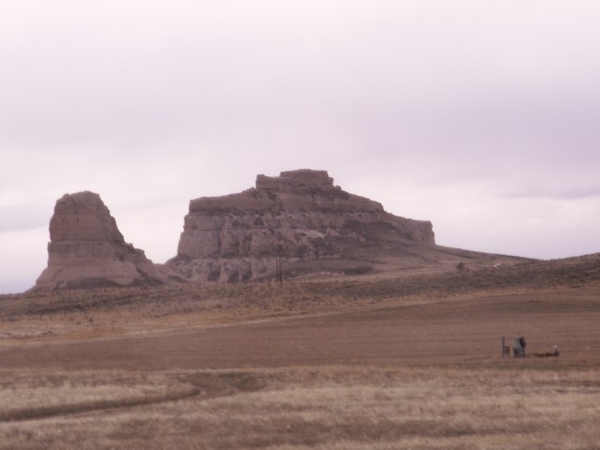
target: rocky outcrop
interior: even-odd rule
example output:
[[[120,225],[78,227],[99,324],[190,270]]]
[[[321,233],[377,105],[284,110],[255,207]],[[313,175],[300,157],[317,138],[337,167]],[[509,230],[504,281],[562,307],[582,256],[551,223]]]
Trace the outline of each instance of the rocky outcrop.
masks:
[[[183,277],[200,280],[239,281],[276,276],[281,266],[281,261],[285,261],[287,267],[300,267],[302,262],[318,260],[356,260],[356,251],[362,248],[400,248],[404,245],[434,246],[435,241],[431,223],[398,217],[384,211],[380,203],[344,191],[333,184],[333,180],[326,171],[297,170],[282,173],[277,177],[258,175],[255,187],[240,193],[219,197],[205,197],[191,200],[188,213],[184,220],[184,228],[179,241],[177,256],[168,262],[167,266]]]
[[[157,266],[147,259],[143,251],[135,248],[126,242],[117,227],[116,222],[98,194],[87,191],[73,194],[66,194],[56,202],[54,213],[50,221],[50,242],[48,246],[48,265],[37,280],[34,289],[82,288],[112,286],[150,285],[164,283],[166,279]]]

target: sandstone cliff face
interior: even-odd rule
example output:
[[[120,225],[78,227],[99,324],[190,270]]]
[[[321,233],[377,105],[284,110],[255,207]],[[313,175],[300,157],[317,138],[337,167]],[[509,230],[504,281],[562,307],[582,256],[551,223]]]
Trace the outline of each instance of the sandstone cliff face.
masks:
[[[427,246],[436,245],[431,223],[398,217],[384,211],[382,205],[369,199],[348,193],[333,184],[333,180],[326,171],[299,170],[281,173],[279,177],[258,175],[255,188],[236,194],[219,197],[206,197],[192,200],[184,222],[184,230],[180,238],[177,256],[166,265],[182,277],[199,280],[240,281],[274,276],[282,260],[291,263],[313,260],[352,258],[353,249],[367,245],[375,246],[393,243],[397,246],[407,243]]]
[[[162,283],[166,280],[156,265],[146,258],[144,252],[125,242],[123,236],[118,229],[114,219],[98,194],[87,191],[73,194],[66,194],[56,202],[54,213],[50,222],[50,242],[48,246],[48,265],[36,282],[34,289],[50,289],[137,285]]]

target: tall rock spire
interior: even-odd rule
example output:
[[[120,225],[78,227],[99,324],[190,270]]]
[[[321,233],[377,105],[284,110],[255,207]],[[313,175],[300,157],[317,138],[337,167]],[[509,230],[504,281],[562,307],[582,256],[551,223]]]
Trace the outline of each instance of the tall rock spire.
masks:
[[[48,246],[48,266],[37,279],[34,289],[86,288],[94,287],[142,285],[149,284],[160,284],[166,281],[159,268],[146,258],[144,252],[125,242],[124,237],[118,229],[114,219],[98,194],[87,191],[71,194],[66,194],[56,202],[54,213],[50,221],[50,242]]]

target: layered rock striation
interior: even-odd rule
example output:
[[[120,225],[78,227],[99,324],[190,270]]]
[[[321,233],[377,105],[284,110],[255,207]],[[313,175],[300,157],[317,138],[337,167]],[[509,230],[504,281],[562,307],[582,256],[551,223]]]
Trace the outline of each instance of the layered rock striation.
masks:
[[[166,279],[159,267],[146,258],[144,252],[125,242],[124,238],[118,229],[116,222],[98,194],[86,191],[73,194],[66,194],[56,202],[54,213],[50,221],[50,241],[48,245],[48,265],[37,280],[33,289],[91,288],[110,286],[151,285],[164,283]]]
[[[277,178],[258,174],[255,187],[240,193],[217,197],[203,197],[190,201],[189,212],[185,217],[176,257],[167,262],[167,266],[181,276],[195,280],[236,281],[274,277],[281,268],[281,261],[285,261],[287,265],[316,260],[350,260],[356,257],[356,250],[370,246],[371,248],[408,245],[434,246],[435,241],[431,222],[414,220],[395,216],[385,211],[380,203],[349,193],[334,185],[333,180],[326,171],[308,170],[281,172]]]

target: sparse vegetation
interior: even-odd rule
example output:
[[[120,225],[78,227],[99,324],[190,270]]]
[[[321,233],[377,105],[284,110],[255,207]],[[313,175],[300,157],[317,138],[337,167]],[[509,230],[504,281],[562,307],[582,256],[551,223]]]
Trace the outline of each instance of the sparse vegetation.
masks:
[[[470,449],[491,448],[514,449],[553,448],[596,449],[600,438],[597,420],[600,415],[600,385],[596,371],[571,372],[503,370],[467,370],[436,368],[418,369],[394,369],[323,367],[319,369],[302,368],[279,370],[196,372],[154,374],[149,377],[139,373],[94,373],[91,382],[86,381],[88,374],[56,373],[44,377],[31,374],[19,377],[11,384],[9,373],[2,373],[2,381],[15,408],[45,408],[57,401],[88,404],[103,387],[114,386],[113,396],[128,398],[151,386],[159,393],[193,385],[205,394],[175,401],[135,406],[126,401],[107,410],[100,402],[98,410],[66,415],[57,410],[55,415],[41,419],[4,420],[0,425],[0,449],[82,448],[97,449],[157,449],[175,446],[179,449],[361,449]],[[74,387],[72,396],[50,388],[56,383]],[[31,403],[31,389],[46,389],[46,395]],[[156,396],[150,389],[146,395]]]
[[[257,449],[280,450],[333,449],[365,450],[418,449],[596,449],[600,440],[600,344],[596,336],[600,310],[599,255],[579,259],[533,263],[431,275],[333,277],[281,283],[213,284],[186,284],[162,287],[43,293],[0,297],[0,449]],[[501,335],[510,338],[525,335],[531,355],[561,346],[559,358],[501,358]]]
[[[172,382],[172,378],[162,374],[140,374],[134,377],[125,373],[117,372],[89,372],[67,373],[52,370],[41,373],[29,372],[0,372],[0,403],[2,407],[0,414],[0,421],[5,422],[48,418],[105,409],[130,407],[180,399],[199,394],[197,387]]]
[[[204,323],[239,321],[245,319],[319,313],[325,311],[340,311],[385,302],[412,301],[416,298],[434,299],[485,293],[509,293],[517,291],[579,287],[600,280],[600,254],[555,261],[528,262],[512,265],[492,266],[476,270],[452,271],[406,275],[391,274],[387,276],[333,276],[280,283],[258,282],[231,284],[204,283],[172,285],[149,288],[107,289],[43,292],[20,295],[0,296],[0,322],[21,322],[25,320],[41,319],[47,323],[57,321],[62,322],[59,333],[69,328],[89,328],[87,322],[110,311],[111,321],[105,325],[113,331],[130,326],[122,321],[134,312],[137,327],[146,322],[159,322],[166,316],[201,315]]]

